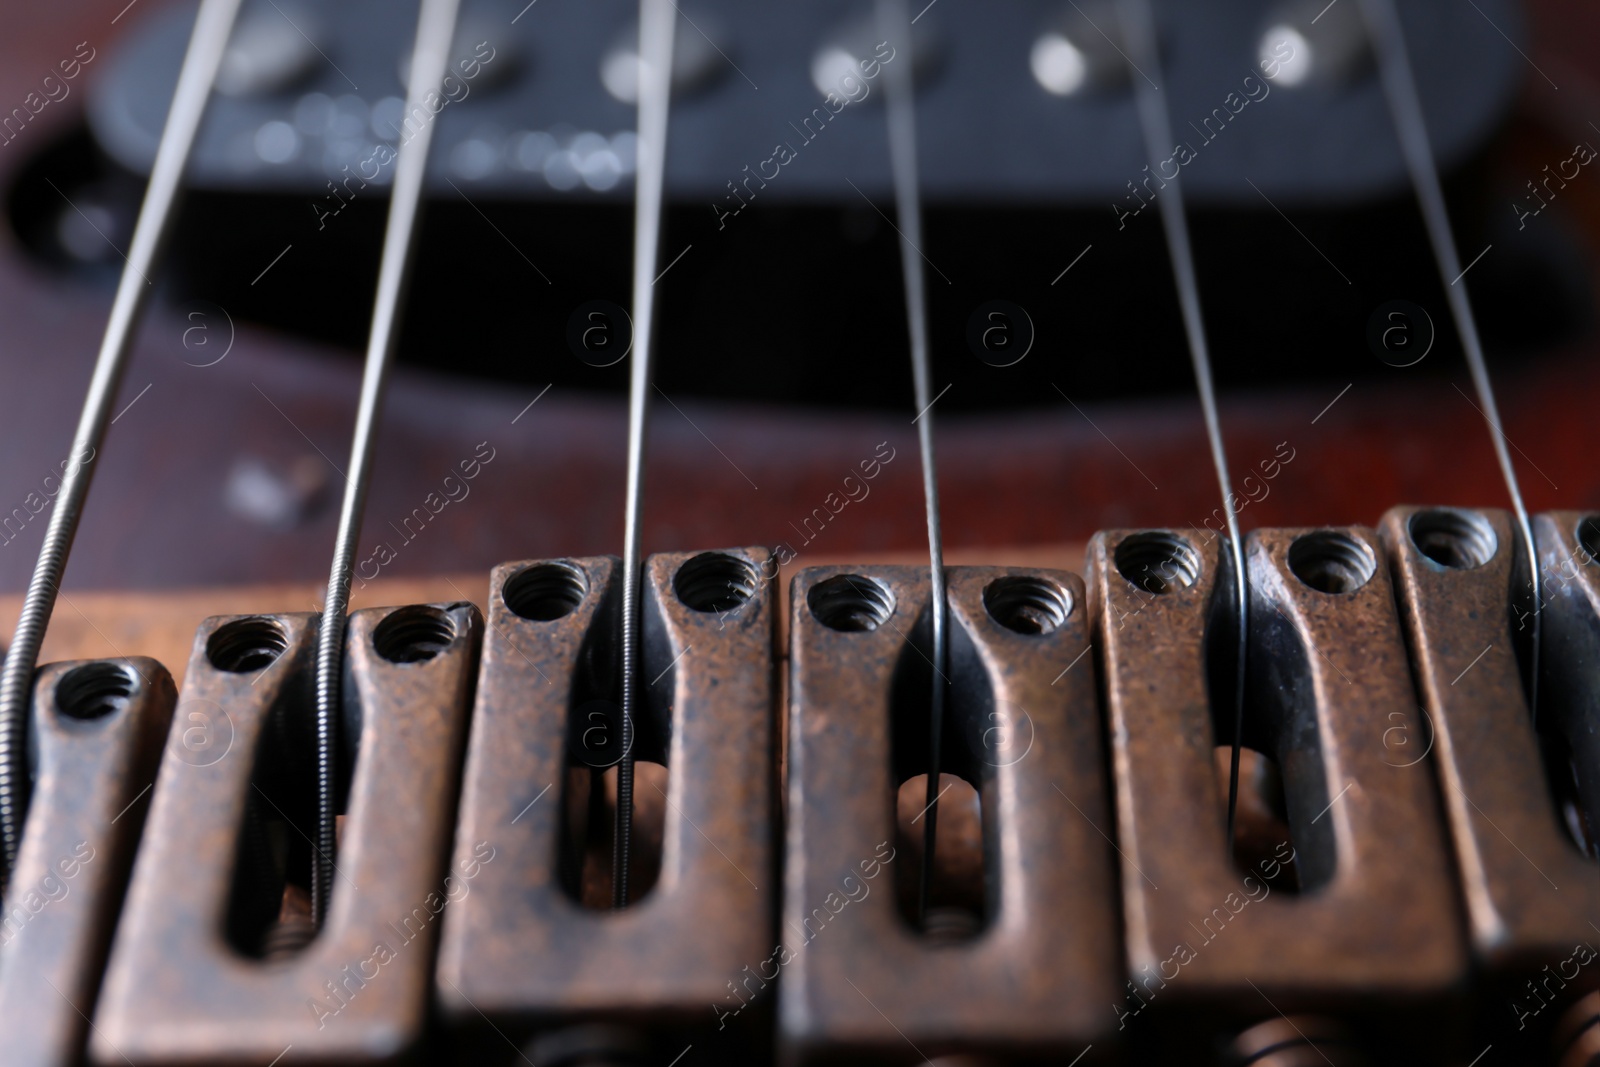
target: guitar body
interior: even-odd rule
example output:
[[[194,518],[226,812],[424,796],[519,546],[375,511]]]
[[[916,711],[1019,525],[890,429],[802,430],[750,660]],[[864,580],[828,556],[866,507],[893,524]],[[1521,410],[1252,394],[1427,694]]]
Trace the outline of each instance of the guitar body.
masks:
[[[318,231],[312,193],[192,189],[117,406],[138,400],[112,428],[66,585],[69,590],[147,589],[320,580],[347,448],[384,199],[375,188]],[[667,218],[664,259],[693,247],[666,278],[660,384],[648,465],[644,541],[653,547],[788,542],[800,557],[916,550],[923,538],[909,389],[895,345],[900,323],[892,230],[840,180],[832,200],[775,201],[724,221],[685,194]],[[1118,224],[1111,189],[1034,207],[981,191],[930,201],[928,255],[954,282],[933,290],[935,377],[950,385],[938,448],[949,544],[976,549],[1079,542],[1107,525],[1202,524],[1219,509],[1201,455],[1203,434],[1154,213]],[[628,206],[615,197],[511,199],[504,189],[464,202],[448,186],[428,203],[397,371],[384,411],[360,576],[482,572],[502,559],[615,550],[620,535],[624,364],[580,359],[568,342],[570,318],[590,301],[626,302]],[[1225,434],[1236,469],[1281,474],[1237,489],[1244,526],[1372,520],[1394,500],[1503,501],[1481,417],[1455,388],[1466,384],[1442,296],[1403,177],[1374,190],[1324,203],[1309,193],[1285,202],[1294,226],[1249,194],[1197,207],[1195,238],[1221,382]],[[1592,287],[1584,262],[1600,208],[1580,179],[1520,234],[1506,194],[1572,152],[1554,109],[1508,99],[1491,109],[1510,125],[1463,156],[1454,186],[1462,248],[1496,247],[1472,273],[1481,320],[1506,342],[1490,351],[1510,436],[1541,472],[1525,478],[1530,508],[1588,503],[1600,495],[1581,414],[1598,373],[1585,332]],[[0,251],[0,301],[13,355],[0,363],[9,409],[0,587],[20,591],[36,553],[121,258],[109,250],[70,269],[11,232]],[[7,42],[3,99],[23,100],[51,66],[87,41],[96,58],[0,152],[14,223],[40,230],[76,213],[44,178],[83,207],[98,188],[125,230],[100,222],[122,248],[134,198],[107,192],[112,163],[84,164],[83,103],[148,16],[145,2],[113,24],[116,4],[23,13]],[[1396,298],[1425,307],[1439,336],[1424,360],[1404,369],[1378,360],[1366,340],[1373,313]],[[974,315],[996,298],[1026,312],[1033,344],[1022,361],[1002,368],[978,359],[967,341]],[[1528,8],[1533,46],[1557,63],[1583,14],[1551,2]],[[843,476],[880,452],[894,455],[864,499],[835,514]],[[867,144],[881,136],[881,108],[847,117]],[[711,95],[730,94],[744,83],[731,74]],[[1517,59],[1511,78],[1542,80]],[[1320,270],[1315,289],[1288,282]]]
[[[819,107],[819,64],[873,27],[845,2],[690,7],[676,41],[696,66],[672,101],[643,498],[638,704],[616,737],[627,438],[636,110],[614,83],[634,15],[625,1],[463,5],[459,94],[442,103],[351,579],[351,616],[326,813],[339,809],[332,911],[314,901],[316,643],[373,306],[415,6],[246,4],[243,22],[305,61],[270,90],[229,89],[212,100],[100,450],[68,452],[194,14],[192,2],[89,0],[16,11],[0,44],[0,398],[0,622],[14,622],[69,465],[94,479],[40,658],[26,892],[65,847],[98,888],[39,920],[27,950],[99,1014],[42,1007],[29,1062],[210,1062],[422,1062],[701,1063],[1215,1063],[1462,1064],[1530,1024],[1524,1062],[1600,1063],[1600,979],[1585,973],[1548,1013],[1519,986],[1593,910],[1593,676],[1600,584],[1580,566],[1550,596],[1544,725],[1525,709],[1530,641],[1493,433],[1509,442],[1551,575],[1594,548],[1595,254],[1599,249],[1597,14],[1574,0],[1407,3],[1403,16],[1465,271],[1441,280],[1369,55],[1297,89],[1257,47],[1287,25],[1352,25],[1356,5],[1161,5],[1161,48],[1233,484],[1220,500],[1174,280],[1126,71],[1081,93],[1050,90],[1049,32],[1101,49],[1085,28],[1111,5],[929,3],[913,32],[933,403],[913,403],[881,72],[901,57],[886,45],[851,69],[860,93]],[[950,633],[935,638],[918,421],[934,404]],[[634,907],[608,915],[620,762],[638,769]],[[1487,424],[1447,302],[1469,285],[1504,425]],[[1230,508],[1246,533],[1248,675],[1222,671],[1238,623],[1224,535]],[[1503,821],[1575,891],[1559,910],[1472,813]],[[950,740],[930,785],[926,727],[937,641],[948,640]],[[1215,948],[1210,914],[1254,882],[1267,889]],[[120,732],[99,750],[73,749],[74,724],[113,709]],[[0,1021],[41,1004],[0,966]],[[1244,746],[1238,822],[1226,805],[1234,744]],[[936,848],[919,823],[942,780]]]

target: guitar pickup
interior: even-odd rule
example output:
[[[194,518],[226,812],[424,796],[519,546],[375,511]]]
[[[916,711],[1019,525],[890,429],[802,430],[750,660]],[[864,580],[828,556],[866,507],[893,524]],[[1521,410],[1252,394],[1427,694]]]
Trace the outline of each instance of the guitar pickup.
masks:
[[[1249,645],[1243,744],[1251,760],[1241,777],[1237,842],[1228,842],[1226,747],[1233,742],[1238,624],[1233,574],[1214,540],[1166,530],[1101,532],[1089,544],[1088,573],[1109,718],[1130,981],[1113,1009],[1133,1042],[1164,1063],[1185,1059],[1188,1041],[1234,1034],[1232,1054],[1249,1062],[1276,1043],[1358,1041],[1342,1023],[1297,1014],[1339,1004],[1372,1035],[1404,1005],[1408,1024],[1432,1041],[1425,1010],[1443,1005],[1466,969],[1453,874],[1429,773],[1391,765],[1383,738],[1398,725],[1420,736],[1405,647],[1378,536],[1364,527],[1317,530],[1257,530],[1247,539]],[[1279,1016],[1295,1013],[1300,1035]],[[1281,792],[1266,788],[1281,773]]]
[[[930,906],[920,923],[915,903],[925,801],[915,777],[928,771],[928,720],[932,677],[929,569],[900,565],[844,574],[833,568],[804,568],[792,582],[788,838],[783,920],[776,943],[724,1000],[734,1010],[780,973],[780,1047],[787,1063],[879,1062],[965,1053],[1046,1057],[1063,1064],[1093,1045],[1108,1048],[1121,975],[1100,726],[1082,583],[1076,575],[990,567],[948,568],[949,644],[941,774],[950,781],[940,805],[935,861],[948,841],[970,839],[977,883],[957,879],[963,864],[935,862],[933,871],[950,874],[950,889],[930,888]]]
[[[635,822],[630,906],[609,911],[613,769],[622,757],[616,645],[621,595],[619,563],[611,557],[506,564],[494,569],[490,585],[489,617],[456,840],[457,866],[494,855],[465,898],[445,918],[436,990],[460,1047],[479,1057],[506,1055],[506,1042],[529,1041],[534,1063],[575,1055],[623,1057],[640,1048],[717,1041],[723,1055],[759,1059],[771,1034],[757,1023],[719,1034],[714,1011],[746,967],[770,953],[777,882],[776,747],[772,577],[777,563],[764,548],[653,555],[643,567],[641,697],[634,724]]]
[[[20,851],[0,918],[0,1032],[5,1033],[5,1063],[21,1066],[79,1063],[124,889],[140,835],[152,783],[175,700],[173,681],[164,667],[144,657],[49,664],[38,671],[30,726],[34,749],[33,790]]]
[[[419,1041],[428,1013],[437,918],[464,882],[446,870],[461,757],[482,625],[476,607],[459,603],[357,611],[349,617],[342,704],[348,790],[327,920],[320,931],[310,929],[305,892],[315,826],[313,665],[318,617],[310,614],[213,618],[200,625],[110,963],[90,1050],[99,1064],[267,1064],[292,1049],[295,1060],[391,1063]]]

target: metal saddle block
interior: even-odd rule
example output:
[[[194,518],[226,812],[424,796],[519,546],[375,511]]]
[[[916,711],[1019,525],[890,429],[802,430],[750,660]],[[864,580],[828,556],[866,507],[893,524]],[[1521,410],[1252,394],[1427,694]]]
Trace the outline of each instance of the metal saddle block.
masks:
[[[1569,822],[1581,823],[1592,855],[1600,832],[1600,562],[1600,517],[1593,512],[1555,511],[1531,516],[1541,575],[1542,670],[1539,682],[1539,732],[1546,747],[1545,767],[1554,769],[1565,762],[1570,771]],[[1600,1063],[1600,996],[1591,964],[1600,936],[1587,924],[1577,940],[1546,955],[1537,975],[1517,992],[1516,1011],[1527,1012],[1571,995],[1564,987],[1569,983],[1584,994],[1565,1014],[1557,1028],[1558,1046],[1563,1050],[1562,1067]],[[1591,862],[1577,879],[1549,872],[1564,896],[1575,895],[1579,900],[1564,902],[1563,916],[1574,906],[1594,899],[1595,873]],[[1530,622],[1531,601],[1517,605],[1516,632]],[[1588,917],[1596,920],[1599,909],[1589,905]],[[1579,975],[1569,973],[1576,963]]]
[[[1390,746],[1390,761],[1408,766],[1429,753],[1438,772],[1447,820],[1453,837],[1473,948],[1488,968],[1504,972],[1536,971],[1568,954],[1578,941],[1600,941],[1589,920],[1600,915],[1600,876],[1563,829],[1546,776],[1518,661],[1518,645],[1531,630],[1531,613],[1518,607],[1529,576],[1512,520],[1506,511],[1397,507],[1386,513],[1381,527],[1397,590],[1417,683],[1429,721],[1417,735]],[[1545,688],[1545,726],[1564,733],[1568,724],[1557,699]],[[1555,646],[1546,645],[1545,654],[1563,658],[1558,622]]]
[[[1566,831],[1552,788],[1570,784],[1567,743],[1551,749],[1558,761],[1541,757],[1541,737],[1570,737],[1572,724],[1566,712],[1550,713],[1550,687],[1544,685],[1542,732],[1534,729],[1518,655],[1531,649],[1531,599],[1528,594],[1528,562],[1512,518],[1505,511],[1395,507],[1384,515],[1382,530],[1426,721],[1422,734],[1386,733],[1390,762],[1411,767],[1432,756],[1454,848],[1473,951],[1484,968],[1478,1022],[1485,1041],[1528,1040],[1528,1026],[1544,1036],[1557,1021],[1557,1010],[1546,1013],[1547,999],[1570,1002],[1600,985],[1600,968],[1584,968],[1600,938],[1589,921],[1600,916],[1600,874]],[[1557,781],[1547,781],[1546,765],[1555,770]]]
[[[0,1033],[4,1033],[4,1062],[19,1067],[80,1062],[105,962],[147,806],[145,794],[152,783],[175,700],[173,681],[164,666],[144,657],[49,664],[37,672],[31,724],[36,770],[21,849],[0,917]]]
[[[100,1064],[263,1064],[273,1062],[388,1063],[407,1053],[422,1034],[428,1011],[438,914],[470,888],[470,874],[446,869],[460,766],[482,622],[475,606],[460,604],[361,610],[350,617],[343,688],[345,753],[355,752],[328,917],[313,939],[276,954],[270,942],[239,943],[240,900],[250,900],[252,859],[310,847],[314,790],[293,772],[312,760],[312,671],[318,618],[312,614],[211,618],[200,626],[109,966],[90,1051]],[[287,825],[276,844],[251,830],[274,811]],[[282,871],[272,889],[282,895]]]
[[[1541,565],[1543,642],[1540,716],[1565,742],[1575,769],[1576,800],[1590,828],[1590,837],[1600,836],[1600,561],[1600,515],[1561,510],[1531,517]],[[1517,626],[1526,625],[1530,605],[1519,605]]]
[[[506,1041],[546,1040],[531,1057],[542,1064],[579,1037],[559,1032],[567,1024],[591,1024],[626,1047],[647,1041],[658,1053],[677,1042],[717,1041],[723,1054],[766,1047],[759,1026],[719,1035],[712,1004],[721,1004],[731,981],[770,951],[777,888],[776,697],[773,645],[775,559],[763,548],[653,555],[643,567],[641,695],[635,727],[636,811],[658,810],[662,827],[658,879],[617,912],[596,901],[571,853],[590,835],[568,817],[604,791],[605,771],[621,759],[615,637],[621,592],[618,560],[611,557],[508,563],[496,568],[457,832],[458,863],[481,841],[493,842],[497,856],[465,900],[445,916],[436,991],[462,1048],[504,1055]],[[666,786],[644,775],[645,761],[666,765]]]
[[[837,568],[806,568],[792,583],[787,861],[781,939],[762,965],[761,978],[779,970],[781,1054],[788,1063],[884,1062],[973,1052],[1063,1064],[1095,1044],[1097,1057],[1112,1046],[1109,1004],[1122,985],[1102,745],[1082,581],[1073,574],[994,567],[949,567],[949,691],[941,768],[966,779],[981,799],[984,892],[981,930],[961,940],[946,941],[916,929],[895,897],[896,864],[916,863],[908,848],[897,862],[896,796],[902,782],[927,769],[928,692],[934,683],[926,643],[930,604],[928,568],[900,566],[841,574]]]
[[[1467,969],[1454,874],[1428,768],[1399,766],[1384,743],[1397,727],[1421,737],[1405,644],[1381,544],[1370,528],[1256,530],[1247,537],[1249,673],[1243,743],[1277,761],[1286,817],[1249,860],[1236,860],[1226,823],[1227,768],[1218,766],[1217,748],[1232,743],[1238,623],[1232,571],[1217,539],[1168,530],[1101,532],[1090,543],[1087,566],[1111,737],[1128,965],[1133,979],[1114,1007],[1122,1025],[1155,1045],[1240,1030],[1233,1054],[1249,1058],[1281,1037],[1282,1014],[1325,1008],[1369,1026],[1405,1010],[1415,1032],[1428,1011],[1443,1010]],[[1340,1029],[1318,1022],[1316,1032],[1328,1037]],[[1346,1048],[1342,1062],[1363,1062]]]

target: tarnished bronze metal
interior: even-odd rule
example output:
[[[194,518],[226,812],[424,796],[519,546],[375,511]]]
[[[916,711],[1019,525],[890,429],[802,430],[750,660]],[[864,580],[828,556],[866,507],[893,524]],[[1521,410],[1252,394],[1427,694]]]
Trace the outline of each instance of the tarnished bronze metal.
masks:
[[[659,880],[620,913],[583,906],[577,873],[561,869],[572,831],[563,828],[573,770],[599,772],[617,762],[615,647],[618,561],[609,557],[503,564],[490,578],[489,617],[457,834],[459,859],[476,841],[492,842],[497,854],[464,901],[446,914],[436,991],[463,1050],[504,1055],[506,1040],[521,1041],[556,1024],[583,1022],[628,1026],[660,1052],[677,1042],[714,1047],[724,1063],[759,1057],[771,1034],[748,1017],[720,1034],[715,1008],[739,1007],[728,991],[772,952],[776,893],[776,743],[772,576],[777,566],[766,549],[744,548],[717,552],[655,554],[645,564],[643,610],[643,721],[636,724],[636,757],[668,766]],[[573,1042],[545,1032],[541,1049],[565,1048]],[[660,788],[639,784],[641,807]]]
[[[153,779],[176,696],[171,676],[159,663],[143,657],[49,664],[38,670],[30,730],[35,746],[33,794],[20,852],[0,923],[0,1060],[16,1067],[72,1064],[80,1060],[116,918],[148,802],[145,795]]]
[[[1318,1016],[1297,1015],[1293,1016],[1277,1016],[1248,1028],[1230,1043],[1225,1060],[1232,1067],[1367,1067],[1370,1060],[1356,1048],[1353,1035],[1338,1023]]]
[[[1557,1057],[1554,1062],[1560,1067],[1593,1067],[1600,1062],[1600,991],[1591,991],[1577,1001],[1565,1012],[1555,1030],[1554,1051]],[[1537,541],[1542,551],[1545,544]]]
[[[418,1041],[427,1015],[438,914],[470,888],[470,873],[446,871],[460,760],[482,626],[476,607],[458,604],[358,611],[351,616],[347,647],[345,729],[356,754],[329,918],[315,940],[287,960],[249,960],[225,935],[248,797],[259,790],[251,776],[265,733],[305,727],[316,615],[298,614],[251,619],[212,618],[199,629],[112,957],[90,1049],[99,1064],[267,1064],[293,1047],[288,1062],[367,1063],[394,1061]],[[241,625],[254,628],[254,642],[229,642]],[[216,747],[196,746],[195,728],[209,733]]]
[[[1348,1016],[1412,1011],[1449,991],[1465,976],[1466,960],[1452,872],[1429,771],[1386,763],[1385,731],[1401,724],[1418,736],[1411,678],[1381,547],[1371,529],[1349,527],[1332,530],[1257,530],[1248,537],[1250,673],[1244,744],[1272,756],[1281,769],[1290,836],[1248,868],[1232,860],[1213,747],[1231,742],[1231,713],[1213,717],[1212,701],[1231,709],[1233,625],[1216,541],[1173,531],[1110,531],[1097,534],[1088,551],[1089,584],[1110,722],[1130,984],[1114,1009],[1127,1027],[1155,1046],[1186,1032],[1174,1017],[1210,1034],[1292,1012],[1344,1007]],[[1216,656],[1214,690],[1207,656]]]
[[[1547,774],[1559,774],[1564,762],[1571,775],[1569,821],[1584,835],[1591,853],[1600,847],[1600,725],[1600,560],[1600,516],[1592,512],[1556,511],[1535,515],[1532,520],[1542,578],[1540,709],[1539,731],[1545,744]],[[1593,1067],[1600,1062],[1600,991],[1589,991],[1566,1011],[1555,1035],[1560,1067]],[[1564,983],[1563,964],[1579,955],[1574,945],[1572,954],[1556,961],[1557,987],[1543,994],[1554,1002]],[[1523,600],[1514,602],[1515,629],[1526,627],[1532,605]],[[1582,938],[1587,949],[1600,945],[1600,936]],[[1594,875],[1590,868],[1583,889],[1591,894]],[[1595,980],[1584,973],[1586,987]]]
[[[1540,706],[1541,733],[1559,738],[1570,756],[1574,777],[1575,800],[1582,814],[1591,850],[1600,851],[1600,560],[1600,513],[1555,510],[1532,517],[1540,559],[1542,582],[1542,666]],[[1518,604],[1516,626],[1525,626],[1531,605]]]
[[[1093,1043],[1095,1058],[1111,1050],[1114,1018],[1107,1009],[1121,986],[1102,747],[1081,579],[1066,573],[986,567],[949,568],[950,656],[944,769],[973,781],[982,796],[987,882],[985,926],[976,936],[948,943],[913,930],[893,893],[896,792],[902,781],[925,770],[929,577],[926,567],[871,567],[844,576],[835,568],[806,568],[793,579],[787,843],[780,980],[780,1055],[792,1063],[898,1062],[961,1054],[997,1055],[1066,1063]]]
[[[1429,719],[1416,734],[1386,733],[1387,760],[1403,768],[1420,762],[1431,750],[1456,857],[1474,951],[1486,967],[1506,977],[1509,986],[1487,989],[1494,1021],[1509,1024],[1520,1013],[1518,1032],[1532,1023],[1542,1034],[1557,1013],[1544,1013],[1545,1000],[1519,988],[1517,979],[1559,966],[1579,942],[1600,942],[1591,921],[1600,916],[1600,871],[1582,855],[1565,828],[1547,779],[1518,663],[1518,644],[1525,641],[1527,618],[1513,601],[1526,587],[1526,562],[1518,560],[1518,539],[1509,514],[1504,511],[1407,507],[1392,508],[1383,518],[1382,533],[1397,589],[1417,686]],[[1574,966],[1549,993],[1570,1001],[1600,983],[1600,969]],[[1568,656],[1559,621],[1545,656]],[[1565,714],[1546,715],[1546,730],[1559,729]]]

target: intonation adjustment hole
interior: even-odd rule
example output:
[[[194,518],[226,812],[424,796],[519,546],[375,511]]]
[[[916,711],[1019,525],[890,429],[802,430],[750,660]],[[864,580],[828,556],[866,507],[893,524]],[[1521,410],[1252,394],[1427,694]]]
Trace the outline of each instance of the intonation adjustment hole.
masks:
[[[212,666],[219,670],[232,673],[253,673],[262,671],[287,650],[288,639],[281,625],[273,619],[262,617],[253,617],[230,622],[218,628],[207,642],[206,651],[207,657]]]
[[[1408,521],[1408,533],[1417,550],[1437,564],[1452,569],[1470,569],[1484,565],[1493,558],[1497,550],[1497,540],[1494,530],[1481,515],[1450,509],[1434,509],[1414,513]]]
[[[1600,563],[1600,515],[1589,515],[1578,521],[1575,531],[1575,536],[1579,547],[1585,558],[1584,563]]]
[[[1147,592],[1159,595],[1194,586],[1201,572],[1201,563],[1198,555],[1187,540],[1169,531],[1154,530],[1131,534],[1118,543],[1114,552],[1114,564],[1126,580]]]
[[[414,606],[399,609],[388,616],[376,627],[372,639],[374,648],[381,657],[395,664],[407,664],[427,661],[435,657],[451,644],[455,637],[455,626],[446,612],[430,606]]]
[[[554,621],[572,613],[581,605],[588,593],[588,585],[584,574],[579,568],[564,562],[534,564],[517,571],[502,586],[502,597],[506,605],[514,614],[531,621]]]
[[[720,613],[733,610],[748,602],[756,593],[760,579],[756,568],[743,559],[725,553],[705,552],[690,558],[680,565],[673,579],[674,590],[679,600],[697,612]]]
[[[1052,633],[1065,623],[1071,612],[1073,604],[1070,593],[1052,580],[1034,576],[1006,576],[989,583],[983,594],[984,605],[991,617],[1002,626],[1018,634],[1041,635]]]
[[[1340,532],[1329,530],[1319,530],[1302,535],[1290,545],[1287,562],[1290,570],[1305,585],[1324,594],[1342,594],[1354,592],[1363,587],[1376,573],[1376,559],[1371,549],[1362,541]]]
[[[814,617],[825,626],[841,632],[859,632],[875,630],[889,619],[894,609],[894,597],[880,581],[860,575],[841,574],[814,585],[807,593],[807,603]]]
[[[77,720],[94,720],[113,714],[125,707],[135,688],[135,680],[126,668],[118,664],[98,662],[74,668],[61,678],[56,689],[56,704],[62,714]]]

